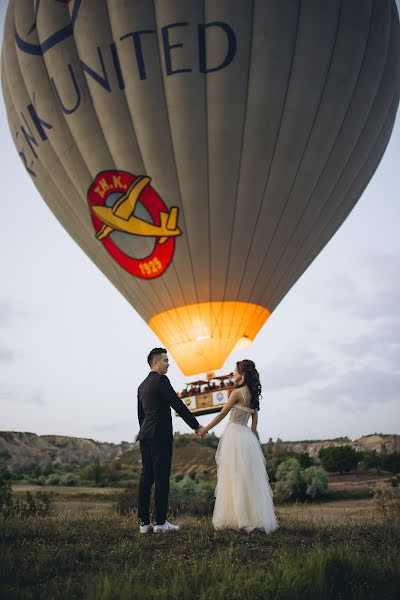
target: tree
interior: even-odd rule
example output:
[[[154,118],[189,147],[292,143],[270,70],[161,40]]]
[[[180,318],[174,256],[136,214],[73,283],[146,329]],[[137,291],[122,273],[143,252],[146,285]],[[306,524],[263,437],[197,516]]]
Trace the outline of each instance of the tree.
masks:
[[[46,485],[59,485],[60,477],[61,477],[60,474],[56,473],[53,473],[49,475],[46,480]]]
[[[80,476],[74,473],[67,473],[63,475],[62,475],[59,480],[59,485],[64,486],[79,486],[81,485],[81,481]]]
[[[298,460],[293,458],[291,458],[281,463],[278,468],[276,474],[276,478],[277,482],[276,487],[276,492],[283,500],[287,500],[291,498],[302,497],[305,491],[304,481],[302,477],[300,464]]]
[[[301,453],[296,455],[294,452],[294,458],[297,458],[300,463],[300,465],[302,469],[306,469],[313,466],[313,460],[310,455],[306,452],[299,452]]]
[[[371,451],[366,451],[362,453],[362,457],[361,462],[363,468],[368,470],[371,469],[375,469],[379,472],[381,465],[381,458],[378,454],[376,450]]]
[[[323,468],[329,472],[339,472],[341,473],[348,472],[356,468],[360,457],[354,448],[347,446],[332,446],[320,450],[319,455]]]
[[[400,452],[394,452],[392,453],[384,454],[381,458],[381,466],[383,470],[388,471],[394,474],[400,473]]]
[[[328,488],[328,477],[327,473],[323,469],[319,467],[312,466],[305,469],[303,473],[303,477],[306,484],[306,488],[305,492],[308,497],[315,498],[321,496],[327,492]]]
[[[84,480],[93,481],[97,485],[105,478],[104,467],[100,463],[98,458],[96,458],[94,463],[82,468],[79,473],[79,476]]]
[[[277,484],[275,489],[278,496],[284,500],[295,499],[315,498],[326,493],[328,488],[328,478],[327,474],[321,467],[312,466],[302,470],[299,460],[291,458],[280,464],[277,470],[276,475]]]

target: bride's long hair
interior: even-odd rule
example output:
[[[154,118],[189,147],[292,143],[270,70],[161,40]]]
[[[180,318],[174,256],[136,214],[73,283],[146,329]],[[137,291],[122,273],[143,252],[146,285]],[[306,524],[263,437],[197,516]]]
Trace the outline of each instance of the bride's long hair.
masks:
[[[237,371],[242,375],[244,381],[242,384],[238,384],[237,387],[241,387],[246,384],[249,389],[251,394],[251,403],[250,405],[252,409],[260,410],[260,404],[259,400],[262,398],[261,391],[262,393],[262,388],[258,372],[253,361],[248,359],[236,362]]]

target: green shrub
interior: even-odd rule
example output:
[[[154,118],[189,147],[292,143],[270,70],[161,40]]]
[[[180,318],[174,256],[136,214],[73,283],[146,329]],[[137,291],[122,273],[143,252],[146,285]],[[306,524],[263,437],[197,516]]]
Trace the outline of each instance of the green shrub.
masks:
[[[192,475],[187,475],[177,480],[173,481],[170,486],[169,505],[171,513],[175,514],[183,512],[195,515],[211,514],[213,510],[215,498],[214,494],[215,490],[216,482],[212,480],[202,479]]]
[[[281,455],[278,456],[281,457],[281,461],[283,460],[287,460],[287,458],[296,458],[299,462],[302,469],[305,469],[312,466],[313,464],[313,460],[307,452],[298,453],[294,452],[288,452],[288,453]]]
[[[400,452],[387,453],[385,452],[378,454],[376,450],[371,451],[364,451],[359,453],[361,459],[360,463],[363,469],[375,469],[379,472],[380,470],[387,471],[395,475],[395,474],[400,473]]]
[[[276,473],[276,479],[277,483],[275,489],[276,493],[281,499],[286,500],[293,498],[300,498],[304,496],[305,489],[303,476],[299,461],[291,457],[290,459],[283,461],[279,466]]]
[[[400,473],[400,452],[392,452],[394,453],[382,454],[381,457],[381,468],[386,471],[388,471],[394,474]]]
[[[293,458],[297,459],[300,464],[301,468],[305,469],[313,465],[313,460],[307,452],[301,453],[291,452],[287,452],[279,454],[271,454],[266,451],[264,445],[264,454],[266,461],[266,465],[268,474],[271,481],[276,481],[276,473],[278,468],[281,463],[288,460]]]
[[[216,482],[212,480],[201,480],[198,484],[195,497],[192,502],[190,513],[196,515],[207,515],[212,514],[214,506],[215,500],[215,492]]]
[[[80,486],[81,484],[81,480],[80,476],[75,474],[76,473],[66,473],[59,478],[59,485],[64,486]]]
[[[43,517],[51,515],[53,511],[53,502],[52,497],[45,493],[38,491],[34,497],[30,492],[26,492],[25,500],[21,499],[15,499],[13,496],[10,484],[8,482],[0,481],[0,515],[5,518],[17,517],[23,519],[34,516]]]
[[[331,446],[333,447],[322,448],[319,453],[322,465],[325,470],[331,472],[341,472],[339,473],[349,472],[355,469],[361,457],[360,456],[355,449],[349,446]]]
[[[104,470],[103,466],[100,464],[98,459],[96,459],[95,463],[87,466],[80,470],[79,475],[83,480],[93,481],[97,485],[99,485],[103,478]]]
[[[400,477],[398,476],[387,481],[380,482],[374,486],[374,495],[373,497],[374,503],[379,512],[386,518],[400,518]]]
[[[367,470],[371,469],[375,469],[379,472],[381,465],[381,458],[378,454],[376,450],[371,451],[365,451],[361,452],[361,459],[360,463],[362,468]]]
[[[323,469],[313,466],[306,469],[302,469],[300,463],[297,459],[292,458],[281,463],[278,468],[276,474],[277,483],[275,489],[276,494],[281,500],[315,498],[323,495],[327,492],[328,486],[328,478],[326,473]]]
[[[328,475],[323,469],[319,467],[312,466],[303,470],[303,476],[306,486],[305,494],[309,497],[314,498],[324,495],[328,490]]]
[[[3,480],[0,480],[0,515],[7,517],[12,513],[13,505],[13,500],[12,496],[11,485],[7,482]]]
[[[35,485],[42,486],[46,484],[46,477],[45,475],[41,475],[38,477],[34,478],[30,477],[29,480],[29,482]]]
[[[130,474],[125,471],[118,469],[116,465],[101,465],[97,459],[94,464],[87,465],[79,470],[79,474],[80,478],[85,481],[94,483],[94,485],[103,487],[109,484],[131,476],[131,472]]]
[[[56,473],[53,473],[49,475],[46,480],[46,485],[59,485],[60,481],[60,474]]]
[[[115,505],[116,512],[121,515],[130,516],[137,511],[138,505],[138,488],[126,488],[123,493],[119,494],[118,498]]]
[[[13,471],[8,469],[4,467],[3,466],[0,470],[0,480],[6,481],[14,479],[13,478]]]
[[[202,515],[211,514],[213,510],[215,498],[214,494],[216,482],[204,479],[200,479],[195,476],[187,475],[177,480],[170,482],[169,503],[169,510],[171,514],[175,515],[182,512],[194,515]],[[115,505],[116,510],[119,514],[126,515],[130,515],[137,511],[138,503],[138,485],[124,490],[119,496]]]
[[[198,484],[196,479],[185,474],[179,481],[171,482],[170,489],[170,494],[169,498],[170,506],[173,512],[189,510],[191,505],[192,500],[196,494]]]

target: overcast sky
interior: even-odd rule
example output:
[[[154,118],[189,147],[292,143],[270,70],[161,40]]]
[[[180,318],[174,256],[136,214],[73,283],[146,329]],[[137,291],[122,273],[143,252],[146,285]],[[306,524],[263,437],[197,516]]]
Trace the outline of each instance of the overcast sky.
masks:
[[[135,311],[70,238],[41,199],[18,157],[9,132],[2,96],[0,102],[1,197],[0,208],[0,429],[87,437],[103,441],[133,441],[138,429],[136,406],[136,388],[147,374],[146,354],[160,342]],[[277,308],[251,347],[230,357],[221,372],[231,371],[236,360],[251,357],[259,368],[264,391],[259,421],[260,441],[279,437],[286,440],[313,439],[342,436],[354,438],[373,432],[400,433],[400,213],[399,190],[400,125],[398,116],[388,149],[374,177],[354,210],[331,241]],[[168,375],[176,389],[180,389],[185,379],[173,362]],[[192,431],[174,415],[174,429],[183,432]],[[103,331],[104,314],[112,315],[112,329]],[[6,1],[0,0],[1,42]],[[227,423],[223,422],[214,430],[219,436]],[[213,416],[202,416],[198,419],[205,425]]]

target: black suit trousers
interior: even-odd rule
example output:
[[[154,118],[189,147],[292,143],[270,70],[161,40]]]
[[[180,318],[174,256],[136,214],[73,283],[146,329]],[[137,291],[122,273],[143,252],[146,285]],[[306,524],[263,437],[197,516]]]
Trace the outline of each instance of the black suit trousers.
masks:
[[[172,453],[173,444],[172,440],[149,439],[140,441],[140,447],[142,459],[142,470],[139,487],[138,510],[138,516],[140,520],[146,523],[150,522],[149,513],[151,489],[154,482],[155,484],[155,498],[156,520],[157,524],[162,524],[166,521],[168,507],[169,483],[171,469]]]

